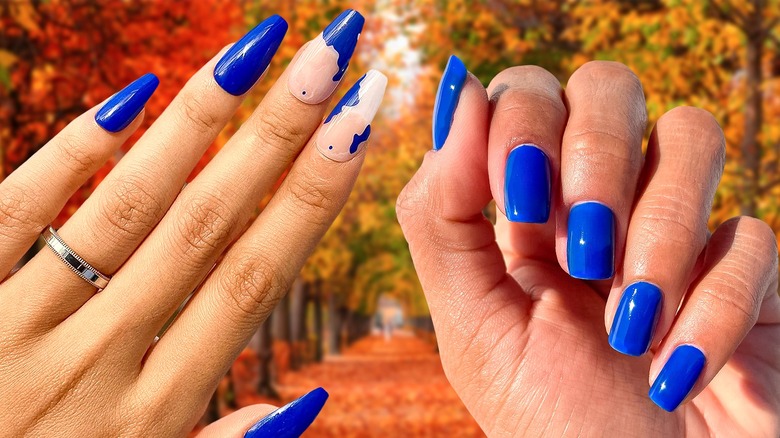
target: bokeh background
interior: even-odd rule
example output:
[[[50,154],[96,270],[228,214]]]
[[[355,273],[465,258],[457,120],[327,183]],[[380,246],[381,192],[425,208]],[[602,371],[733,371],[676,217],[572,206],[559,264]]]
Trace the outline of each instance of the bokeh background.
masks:
[[[591,59],[617,60],[630,66],[644,83],[651,126],[665,111],[686,103],[712,111],[726,132],[728,164],[713,206],[711,227],[737,214],[761,217],[780,233],[780,122],[780,2],[775,0],[624,0],[620,1],[508,0],[216,0],[170,1],[1,0],[0,7],[0,168],[6,176],[74,118],[145,72],[158,74],[162,83],[148,105],[144,126],[124,147],[125,152],[171,100],[190,75],[217,52],[266,17],[277,12],[289,21],[290,30],[265,80],[258,84],[203,158],[194,176],[246,119],[301,45],[318,34],[342,9],[353,7],[368,18],[345,83],[351,83],[371,67],[383,70],[391,79],[385,104],[376,123],[364,169],[351,198],[285,298],[233,366],[218,389],[199,427],[240,407],[257,402],[283,404],[317,386],[324,386],[332,396],[308,436],[426,436],[469,437],[482,435],[445,380],[436,353],[435,336],[418,280],[394,213],[395,199],[430,147],[430,120],[436,87],[448,55],[457,54],[485,85],[500,69],[519,64],[538,64],[552,71],[563,83],[576,68]],[[111,162],[73,197],[54,226],[66,220],[111,169]]]

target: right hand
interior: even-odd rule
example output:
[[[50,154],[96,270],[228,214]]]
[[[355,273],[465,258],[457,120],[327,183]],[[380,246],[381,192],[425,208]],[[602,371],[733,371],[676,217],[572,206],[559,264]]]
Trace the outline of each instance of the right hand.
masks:
[[[434,125],[435,151],[428,152],[421,167],[399,198],[398,212],[433,318],[445,373],[464,403],[488,436],[779,436],[780,432],[780,302],[777,293],[777,252],[774,233],[766,224],[748,216],[726,221],[710,237],[706,223],[724,161],[724,136],[712,116],[695,108],[678,108],[664,115],[657,123],[644,158],[640,149],[647,119],[642,88],[636,76],[625,66],[606,62],[587,63],[570,78],[565,93],[553,74],[528,65],[502,71],[486,89],[454,59],[443,77]],[[607,337],[624,291],[637,281],[645,281],[636,300],[627,300],[613,341],[616,348],[642,357],[630,358],[611,349]],[[491,199],[496,200],[499,221],[495,227],[481,213]],[[674,413],[666,413],[648,398],[648,385],[658,379],[652,400]],[[670,361],[671,354],[683,343],[689,346]],[[515,222],[509,222],[503,213],[509,210]],[[603,280],[580,280],[569,274]]]

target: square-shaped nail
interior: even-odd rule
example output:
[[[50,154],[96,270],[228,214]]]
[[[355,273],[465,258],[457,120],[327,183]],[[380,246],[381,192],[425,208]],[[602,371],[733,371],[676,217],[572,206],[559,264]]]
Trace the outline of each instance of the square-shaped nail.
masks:
[[[247,92],[257,81],[269,65],[286,33],[288,26],[285,20],[277,15],[273,15],[256,26],[230,48],[221,58],[214,69],[214,77],[217,83],[227,92],[238,97]]]
[[[454,55],[449,58],[438,88],[434,105],[432,126],[433,134],[433,149],[438,150],[442,148],[449,134],[461,92],[467,77],[467,69],[461,60]]]
[[[570,210],[568,220],[567,258],[569,273],[572,277],[589,280],[610,279],[614,274],[615,228],[615,218],[611,209],[598,202],[584,202],[574,205]]]
[[[671,354],[649,391],[649,397],[657,405],[667,411],[672,412],[682,403],[695,385],[706,363],[706,357],[700,349],[690,345],[680,345]]]
[[[528,144],[523,144],[513,149],[507,159],[505,171],[505,210],[508,220],[514,222],[537,223],[544,223],[548,221],[551,202],[551,180],[549,160],[544,152],[536,146]]]
[[[635,356],[641,356],[647,352],[651,343],[662,305],[662,292],[656,285],[641,281],[630,285],[624,290],[615,315],[613,321],[609,336],[609,342],[613,349],[624,354]]]

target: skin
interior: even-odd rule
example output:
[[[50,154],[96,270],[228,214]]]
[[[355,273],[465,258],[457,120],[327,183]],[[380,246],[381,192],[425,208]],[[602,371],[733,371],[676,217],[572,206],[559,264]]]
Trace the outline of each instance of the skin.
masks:
[[[657,122],[644,157],[641,149],[647,116],[641,84],[629,68],[613,62],[590,62],[573,73],[564,92],[555,76],[532,65],[507,69],[494,78],[486,91],[473,75],[466,80],[448,139],[441,150],[428,152],[420,169],[398,199],[398,215],[429,303],[445,372],[456,391],[488,436],[738,436],[775,437],[780,434],[780,322],[780,299],[777,294],[777,252],[774,233],[765,223],[750,217],[731,218],[710,235],[707,225],[712,199],[723,169],[724,137],[714,118],[703,110],[687,107],[672,109]],[[592,199],[610,206],[617,216],[616,275],[612,280],[593,282],[570,278],[566,266],[566,218],[571,205]],[[524,143],[535,143],[550,157],[553,180],[553,211],[547,224],[508,223],[503,214],[505,162],[511,148]],[[623,287],[639,279],[654,282],[664,291],[664,305],[650,353],[640,357],[624,356],[609,347],[607,336]],[[649,400],[647,391],[675,346],[692,343],[704,352],[708,362],[686,402],[670,414]],[[481,212],[494,199],[499,218],[494,226]]]
[[[93,121],[98,106],[76,119],[0,185],[0,277],[6,277],[0,285],[0,436],[186,436],[201,416],[220,379],[295,278],[302,265],[345,203],[363,163],[364,149],[347,162],[334,162],[319,153],[313,140],[330,100],[312,106],[299,101],[288,90],[285,71],[250,117],[203,171],[182,189],[192,169],[243,100],[222,90],[213,78],[214,66],[226,49],[193,76],[170,105],[59,232],[65,242],[102,272],[114,277],[101,293],[70,271],[50,250],[41,251],[14,275],[6,276],[48,223],[54,219],[71,194],[102,166],[141,123],[143,113],[123,131],[111,135]],[[259,406],[245,409],[205,429],[203,437],[239,436],[273,407]],[[190,292],[197,291],[177,320],[156,344],[155,336]],[[258,219],[250,223],[253,212],[289,167],[287,175]]]

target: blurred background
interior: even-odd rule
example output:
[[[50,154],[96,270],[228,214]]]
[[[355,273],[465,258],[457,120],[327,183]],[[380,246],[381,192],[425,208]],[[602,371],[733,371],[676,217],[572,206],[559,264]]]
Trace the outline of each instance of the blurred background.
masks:
[[[320,385],[331,393],[331,399],[306,436],[341,437],[384,436],[473,437],[482,434],[447,383],[439,364],[432,323],[394,212],[395,199],[431,146],[430,120],[438,79],[449,55],[457,54],[485,85],[502,69],[519,64],[537,64],[550,70],[564,83],[576,68],[591,59],[617,60],[633,68],[644,84],[651,126],[665,111],[682,104],[701,106],[714,114],[726,133],[728,161],[709,225],[714,226],[738,213],[760,217],[780,233],[780,122],[780,0],[625,0],[621,1],[461,0],[218,0],[168,1],[0,0],[0,168],[6,176],[74,118],[147,71],[158,75],[162,83],[148,105],[144,126],[124,147],[125,152],[163,110],[194,70],[264,18],[277,12],[290,22],[290,30],[265,80],[258,85],[200,162],[196,175],[249,115],[301,45],[318,34],[341,10],[352,7],[368,18],[345,83],[352,83],[371,67],[384,71],[391,79],[385,105],[376,123],[364,169],[350,200],[284,299],[222,381],[198,427],[243,406],[258,402],[285,403]],[[66,220],[111,169],[110,163],[73,197],[54,226]]]

